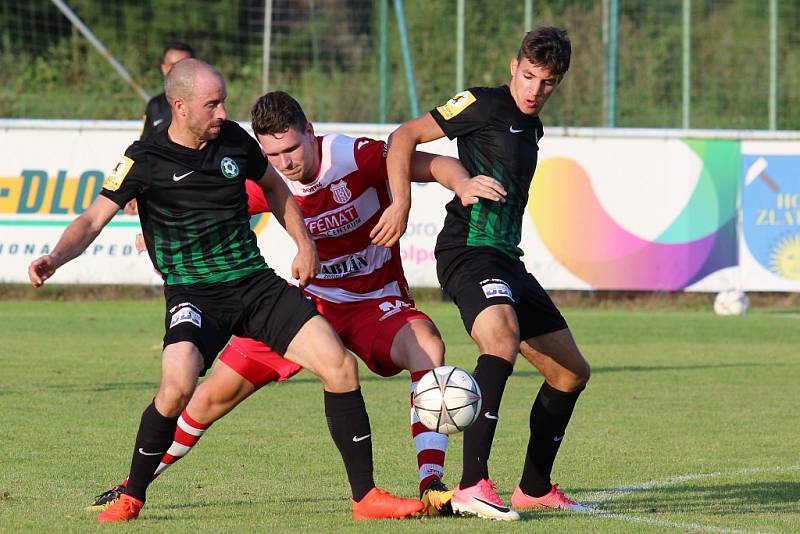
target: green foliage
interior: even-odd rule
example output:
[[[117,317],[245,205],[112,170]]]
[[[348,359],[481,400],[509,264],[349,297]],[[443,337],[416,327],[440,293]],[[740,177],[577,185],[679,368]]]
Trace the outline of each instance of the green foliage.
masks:
[[[170,469],[153,484],[139,521],[117,527],[159,532],[421,532],[631,532],[719,531],[794,532],[800,530],[797,447],[800,436],[794,395],[800,375],[796,348],[800,342],[797,314],[754,312],[742,317],[716,317],[709,311],[590,310],[564,309],[576,338],[593,367],[592,379],[580,399],[555,466],[554,479],[575,498],[595,497],[610,515],[583,515],[553,512],[524,513],[519,523],[499,525],[476,519],[443,518],[420,521],[353,522],[349,516],[345,472],[325,425],[320,384],[310,373],[303,373],[283,384],[266,387],[214,425],[191,454]],[[3,341],[0,405],[3,414],[0,444],[5,468],[0,471],[0,529],[4,532],[83,532],[109,529],[95,526],[93,514],[80,510],[97,494],[124,478],[139,417],[158,387],[164,303],[157,301],[5,302],[0,307],[0,337]],[[361,367],[361,382],[372,425],[377,482],[382,486],[409,497],[416,492],[417,470],[408,424],[408,374],[380,378]],[[528,438],[528,412],[542,378],[521,358],[507,386],[491,460],[491,475],[507,500],[518,481]],[[476,352],[452,303],[417,302],[439,326],[447,346],[448,363],[473,369]],[[452,437],[446,464],[446,480],[454,485],[460,475],[462,436]],[[627,493],[611,490],[634,486]]]
[[[316,0],[305,2],[273,1],[269,87],[293,92],[317,121],[370,122],[378,120],[379,1],[389,2],[388,120],[395,123],[411,118],[398,26],[391,0]],[[251,103],[261,94],[263,21],[263,2],[256,0],[121,0],[113,2],[73,0],[68,3],[145,90],[156,95],[163,85],[158,67],[163,45],[176,38],[191,43],[201,56],[219,68],[228,82],[230,116],[247,120]],[[0,4],[0,69],[5,79],[0,89],[0,116],[108,119],[139,119],[144,102],[47,0],[16,1]],[[691,127],[757,129],[768,127],[769,3],[746,0],[693,0],[691,14]],[[625,127],[682,127],[682,0],[647,1],[620,1],[616,124]],[[603,3],[596,1],[534,0],[534,25],[549,24],[567,28],[573,41],[573,66],[543,115],[546,124],[570,126],[603,126],[606,122],[606,53],[603,37]],[[405,12],[420,111],[431,109],[463,88],[456,86],[456,0],[405,0]],[[465,86],[498,85],[508,80],[508,65],[524,32],[524,2],[517,0],[465,3]],[[800,13],[800,0],[779,1],[778,55],[778,128],[800,130],[800,107],[795,105],[800,78],[800,58],[796,28]]]

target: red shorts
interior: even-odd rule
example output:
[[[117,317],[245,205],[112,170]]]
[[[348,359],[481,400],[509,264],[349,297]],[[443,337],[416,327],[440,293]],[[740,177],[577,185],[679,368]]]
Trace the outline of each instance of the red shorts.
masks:
[[[371,371],[382,376],[393,376],[403,370],[391,361],[390,353],[395,334],[408,323],[415,320],[431,320],[428,316],[415,308],[412,300],[396,297],[343,304],[335,304],[312,297],[319,311],[330,323],[340,336],[345,346],[363,361]],[[302,368],[270,350],[265,344],[251,339],[234,337],[218,358],[259,389],[271,381],[284,381],[299,372]]]

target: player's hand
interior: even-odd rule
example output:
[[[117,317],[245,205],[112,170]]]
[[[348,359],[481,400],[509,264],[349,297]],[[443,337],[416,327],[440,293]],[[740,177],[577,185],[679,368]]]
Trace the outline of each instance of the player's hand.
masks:
[[[42,286],[46,280],[50,278],[56,271],[56,266],[53,258],[49,255],[45,255],[35,260],[29,265],[28,272],[29,278],[32,285],[37,288]]]
[[[383,213],[375,226],[370,233],[372,240],[372,244],[389,248],[395,245],[406,231],[410,207],[410,204],[400,205],[394,201]]]
[[[312,242],[309,245],[301,246],[298,250],[291,267],[293,278],[297,279],[300,287],[304,288],[311,282],[319,271],[320,265],[316,249]]]
[[[147,247],[142,233],[138,233],[135,238],[135,248],[138,253],[147,252]]]
[[[484,175],[478,175],[462,182],[455,186],[454,191],[461,200],[463,206],[468,206],[476,203],[482,198],[493,201],[501,202],[505,202],[507,193],[503,185],[494,178]]]

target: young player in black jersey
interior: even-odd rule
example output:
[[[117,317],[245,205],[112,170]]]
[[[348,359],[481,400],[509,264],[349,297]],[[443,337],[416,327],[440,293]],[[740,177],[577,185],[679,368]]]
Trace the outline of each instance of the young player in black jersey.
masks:
[[[458,306],[465,328],[475,341],[481,353],[474,373],[483,394],[482,417],[464,433],[463,475],[451,501],[454,511],[499,520],[516,520],[520,516],[504,504],[488,475],[488,461],[499,414],[500,400],[519,351],[545,378],[530,412],[531,433],[521,479],[510,501],[516,509],[557,508],[581,511],[587,509],[569,498],[550,481],[552,467],[576,401],[589,379],[590,367],[578,348],[562,315],[520,259],[521,226],[543,131],[539,113],[569,68],[571,45],[565,31],[550,27],[541,27],[525,35],[516,57],[510,62],[511,79],[508,85],[490,88],[476,87],[459,93],[443,105],[401,126],[391,137],[387,168],[397,208],[384,226],[404,230],[410,199],[408,183],[409,157],[417,144],[444,137],[457,140],[459,158],[471,175],[487,174],[500,182],[508,192],[504,203],[481,200],[467,207],[457,198],[446,205],[447,215],[436,245],[437,271],[441,285]]]
[[[244,179],[253,179],[261,186],[274,215],[299,247],[291,271],[303,287],[314,278],[320,263],[296,202],[277,173],[267,166],[258,143],[234,122],[226,121],[224,80],[214,68],[197,59],[186,59],[173,66],[164,85],[173,112],[170,127],[130,146],[92,205],[68,226],[52,252],[31,262],[28,276],[35,287],[41,286],[62,265],[81,254],[126,202],[137,197],[143,233],[151,260],[164,279],[166,306],[161,384],[153,402],[144,410],[135,442],[127,489],[117,502],[97,516],[99,522],[125,521],[138,517],[155,470],[171,444],[179,416],[194,391],[198,377],[207,370],[232,333],[266,342],[275,352],[315,373],[323,383],[325,408],[329,430],[343,458],[353,494],[353,508],[369,509],[369,517],[402,518],[422,511],[422,501],[395,497],[375,487],[373,476],[371,429],[359,386],[355,358],[347,352],[335,332],[297,288],[278,277],[261,256],[249,223]]]

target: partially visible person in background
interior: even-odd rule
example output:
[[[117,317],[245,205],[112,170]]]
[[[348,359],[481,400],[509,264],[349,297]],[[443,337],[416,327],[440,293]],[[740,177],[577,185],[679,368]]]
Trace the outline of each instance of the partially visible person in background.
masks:
[[[163,91],[149,100],[145,110],[143,127],[140,137],[140,141],[156,132],[167,128],[171,122],[171,112],[169,103]],[[189,45],[180,41],[172,41],[165,46],[160,67],[162,75],[166,77],[174,64],[184,59],[196,57],[194,49]],[[139,210],[135,199],[124,206],[124,213],[130,215],[136,215]]]
[[[150,99],[146,107],[143,127],[140,139],[148,137],[157,131],[167,128],[171,121],[171,114],[170,107],[164,91]],[[165,46],[160,67],[161,72],[164,77],[168,74],[174,64],[183,59],[196,57],[195,53],[191,46],[183,42],[177,41],[173,41]]]

